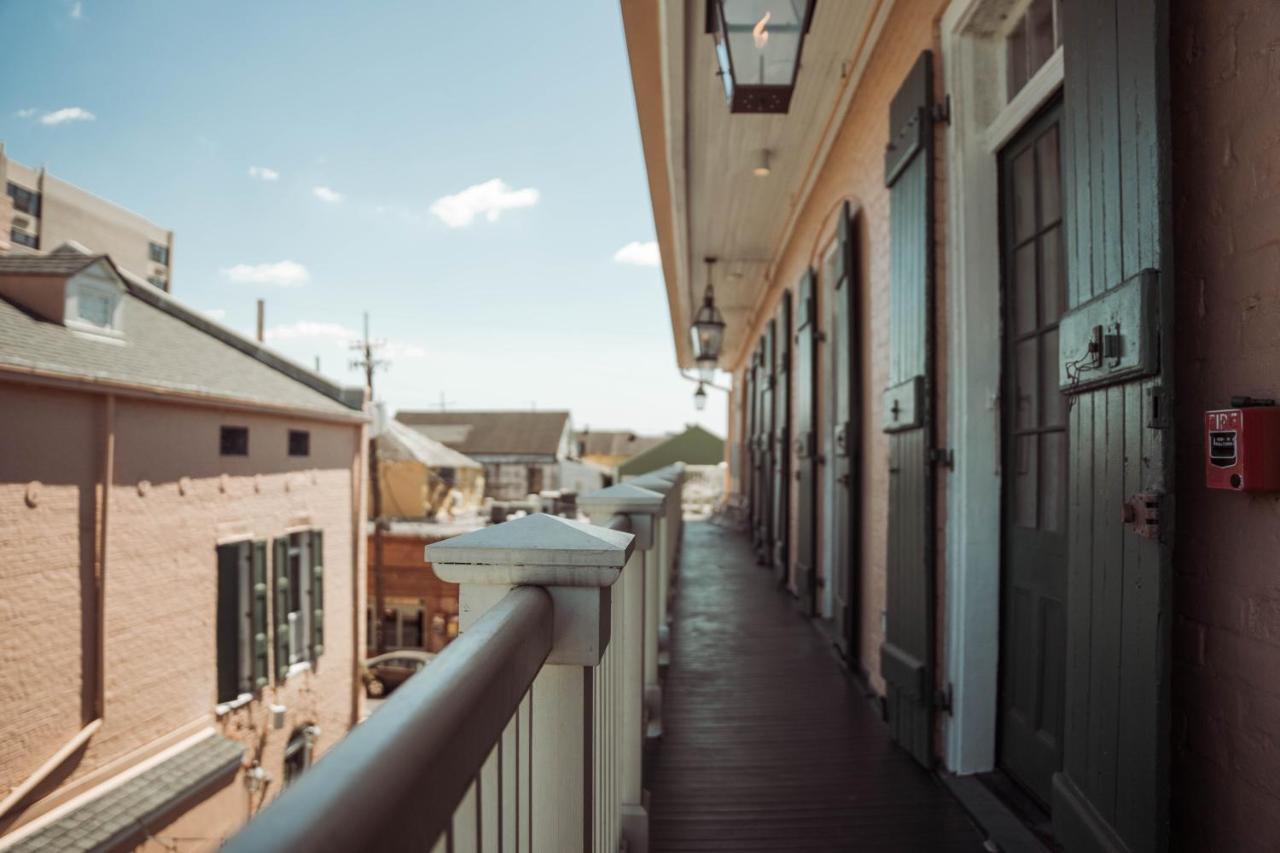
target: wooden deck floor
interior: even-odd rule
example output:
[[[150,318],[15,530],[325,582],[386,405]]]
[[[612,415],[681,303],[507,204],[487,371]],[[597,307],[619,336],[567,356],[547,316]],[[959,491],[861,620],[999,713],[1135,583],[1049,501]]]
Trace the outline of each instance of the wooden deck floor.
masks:
[[[891,744],[886,726],[813,629],[774,585],[771,574],[755,564],[744,536],[707,523],[687,523],[672,629],[671,663],[664,686],[664,736],[648,758],[651,847],[654,851],[735,850],[982,851],[981,836],[966,814],[937,779]]]

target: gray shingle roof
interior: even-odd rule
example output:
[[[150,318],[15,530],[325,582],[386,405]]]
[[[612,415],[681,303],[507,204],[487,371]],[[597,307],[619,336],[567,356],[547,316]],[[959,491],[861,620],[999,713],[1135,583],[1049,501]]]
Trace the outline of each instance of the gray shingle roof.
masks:
[[[555,456],[559,449],[561,438],[570,415],[569,411],[479,411],[437,412],[401,411],[396,414],[396,420],[408,425],[431,438],[470,456],[509,454]]]
[[[343,389],[214,323],[126,273],[122,274],[127,290],[123,310],[124,341],[117,343],[79,334],[58,323],[48,322],[0,297],[0,366],[41,370],[82,378],[116,381],[158,390],[182,391],[245,402],[302,409],[320,413],[355,415],[356,401],[339,402]],[[66,277],[100,258],[61,253],[42,257],[0,257],[0,275],[35,269],[59,269],[50,276]]]
[[[12,255],[0,256],[0,274],[45,275],[63,277],[72,275],[106,256],[85,255],[74,251],[58,250],[48,255]]]
[[[218,781],[235,773],[240,764],[244,749],[243,745],[215,733],[60,817],[48,825],[17,842],[10,850],[25,853],[37,851],[83,851],[131,848],[145,837],[165,815],[185,798],[195,795]]]

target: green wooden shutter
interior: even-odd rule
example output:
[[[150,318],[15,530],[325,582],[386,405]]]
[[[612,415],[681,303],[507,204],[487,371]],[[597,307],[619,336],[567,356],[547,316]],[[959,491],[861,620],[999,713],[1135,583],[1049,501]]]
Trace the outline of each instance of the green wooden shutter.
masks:
[[[835,317],[833,334],[835,347],[835,426],[833,462],[836,482],[833,532],[836,548],[833,572],[836,606],[834,615],[838,625],[837,639],[847,660],[858,665],[861,603],[861,435],[862,415],[861,392],[861,349],[858,318],[858,267],[853,214],[849,203],[845,202],[838,226],[837,272],[834,289]]]
[[[250,633],[253,645],[252,651],[250,692],[257,692],[269,683],[269,645],[267,551],[267,542],[257,541],[252,544],[250,620]]]
[[[228,702],[233,700],[242,692],[246,692],[239,669],[240,653],[240,618],[243,607],[240,598],[240,571],[242,542],[217,547],[216,664],[217,702]]]
[[[773,479],[772,509],[774,540],[773,564],[776,578],[785,583],[789,557],[788,542],[790,512],[789,503],[791,468],[791,388],[790,375],[791,351],[791,291],[784,291],[776,320],[775,352],[776,378],[774,392]]]
[[[816,300],[816,273],[812,269],[805,271],[798,288],[794,342],[795,421],[792,436],[796,460],[795,470],[797,530],[795,549],[795,578],[796,592],[804,611],[811,614],[816,613],[817,593],[816,533],[817,465],[816,437],[814,424],[817,387],[816,354],[818,339]]]
[[[312,610],[310,643],[311,659],[314,663],[324,652],[324,538],[323,531],[311,531],[311,604]]]
[[[1160,503],[1160,493],[1174,488],[1174,438],[1168,422],[1154,408],[1175,384],[1171,371],[1174,340],[1169,121],[1169,3],[1150,0],[1075,0],[1062,4],[1064,66],[1063,161],[1069,308],[1059,324],[1059,381],[1073,397],[1068,416],[1067,639],[1063,771],[1053,777],[1052,819],[1056,838],[1068,851],[1160,851],[1169,847],[1170,711],[1169,705],[1173,543],[1167,529],[1152,537],[1124,525],[1121,509],[1130,499]],[[1114,323],[1126,361],[1148,348],[1156,355],[1144,368],[1110,372],[1088,358],[1093,326]],[[1259,113],[1275,110],[1259,101]]]
[[[272,572],[274,588],[275,671],[277,683],[284,683],[290,666],[289,653],[289,642],[290,636],[288,616],[290,609],[290,596],[288,566],[289,554],[289,543],[288,536],[274,539]]]
[[[890,139],[885,152],[885,181],[890,193],[890,260],[889,375],[882,405],[883,429],[888,435],[890,476],[885,640],[881,648],[881,671],[885,680],[889,723],[896,741],[924,766],[932,766],[934,650],[934,502],[932,376],[934,353],[933,314],[934,249],[933,228],[934,173],[933,168],[933,79],[931,53],[924,50],[896,94],[890,108]]]

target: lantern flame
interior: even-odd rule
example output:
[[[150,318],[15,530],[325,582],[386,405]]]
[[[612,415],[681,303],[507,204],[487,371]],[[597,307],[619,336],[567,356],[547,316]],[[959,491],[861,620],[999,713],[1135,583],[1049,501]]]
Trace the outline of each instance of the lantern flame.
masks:
[[[754,39],[755,47],[762,50],[766,46],[769,36],[766,27],[771,17],[771,12],[766,11],[762,18],[756,23],[752,29],[752,34]]]

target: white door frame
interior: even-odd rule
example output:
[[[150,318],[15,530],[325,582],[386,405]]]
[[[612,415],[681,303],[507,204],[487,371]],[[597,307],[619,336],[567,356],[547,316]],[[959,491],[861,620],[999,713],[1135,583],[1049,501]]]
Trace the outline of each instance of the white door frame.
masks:
[[[998,703],[1001,522],[1000,440],[1001,313],[997,152],[1062,87],[1063,54],[1060,48],[1013,99],[1006,104],[1003,37],[998,28],[1028,4],[1028,0],[953,0],[943,17],[941,28],[945,86],[951,98],[951,118],[947,127],[948,223],[946,266],[948,274],[948,432],[954,452],[954,469],[947,488],[946,605],[945,668],[953,691],[951,715],[945,720],[945,764],[950,771],[963,774],[991,770],[995,765]]]

